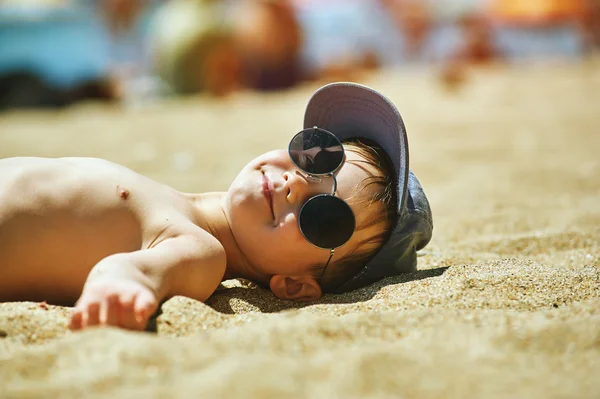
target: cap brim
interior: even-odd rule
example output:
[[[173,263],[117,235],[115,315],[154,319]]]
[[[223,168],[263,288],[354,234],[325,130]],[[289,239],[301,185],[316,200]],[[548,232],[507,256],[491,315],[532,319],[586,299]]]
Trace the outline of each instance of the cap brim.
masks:
[[[375,141],[388,155],[393,163],[396,174],[398,193],[398,217],[404,208],[409,167],[408,146],[406,131],[400,113],[389,99],[369,87],[354,83],[334,83],[324,86],[315,92],[309,101],[305,112],[304,127],[308,128],[316,126],[328,130],[334,134],[341,140],[357,137],[361,137]]]

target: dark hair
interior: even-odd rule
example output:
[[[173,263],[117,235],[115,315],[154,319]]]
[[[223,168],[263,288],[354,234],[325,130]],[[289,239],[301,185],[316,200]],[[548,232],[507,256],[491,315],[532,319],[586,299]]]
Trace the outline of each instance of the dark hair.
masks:
[[[324,274],[318,281],[324,292],[330,292],[357,274],[360,270],[377,252],[388,239],[397,218],[397,201],[396,172],[388,155],[374,142],[361,139],[349,139],[343,141],[345,150],[361,155],[361,160],[347,161],[356,165],[360,163],[370,166],[375,172],[368,171],[371,175],[361,182],[352,197],[345,199],[351,204],[362,190],[374,184],[380,188],[372,197],[368,199],[367,208],[373,205],[377,208],[367,221],[356,227],[357,231],[373,226],[382,225],[381,231],[369,237],[358,244],[357,250],[333,261]],[[315,266],[315,275],[322,273],[324,265]]]

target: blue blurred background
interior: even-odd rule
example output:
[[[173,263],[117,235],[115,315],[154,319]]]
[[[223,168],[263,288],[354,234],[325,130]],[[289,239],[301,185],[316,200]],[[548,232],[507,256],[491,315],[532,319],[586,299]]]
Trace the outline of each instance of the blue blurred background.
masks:
[[[600,0],[542,0],[531,2],[512,0],[456,0],[451,2],[428,0],[61,0],[5,0],[0,7],[0,110],[37,107],[61,107],[86,100],[122,103],[201,93],[224,97],[240,90],[281,90],[309,81],[359,80],[378,69],[435,65],[447,84],[460,80],[461,71],[468,66],[483,66],[495,63],[515,64],[540,60],[574,60],[591,55],[600,48]]]

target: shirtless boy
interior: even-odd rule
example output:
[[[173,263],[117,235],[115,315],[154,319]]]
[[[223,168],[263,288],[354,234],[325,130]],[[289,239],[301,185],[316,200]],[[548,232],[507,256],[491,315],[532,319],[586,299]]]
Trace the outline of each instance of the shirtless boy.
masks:
[[[345,292],[394,274],[415,270],[417,250],[428,244],[432,230],[430,207],[418,181],[408,169],[408,150],[404,125],[396,108],[384,96],[366,87],[349,83],[336,83],[317,90],[307,106],[303,131],[292,138],[288,150],[276,150],[259,156],[243,168],[226,193],[185,194],[108,161],[85,158],[11,158],[0,160],[0,301],[30,300],[61,304],[75,304],[70,327],[76,329],[99,325],[112,325],[130,329],[142,329],[162,301],[178,294],[204,302],[224,279],[245,278],[269,287],[278,298],[307,301],[317,299],[325,292]],[[363,144],[348,139],[359,137]]]

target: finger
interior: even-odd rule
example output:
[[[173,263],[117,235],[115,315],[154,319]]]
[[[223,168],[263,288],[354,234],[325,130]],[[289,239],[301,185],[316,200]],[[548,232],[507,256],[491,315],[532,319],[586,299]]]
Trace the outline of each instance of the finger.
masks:
[[[134,313],[136,322],[138,324],[138,328],[142,329],[146,327],[146,324],[151,315],[155,312],[158,306],[157,300],[153,294],[149,292],[140,292],[136,298],[134,309]]]
[[[78,309],[74,309],[71,316],[71,320],[69,328],[74,331],[79,330],[82,328],[82,324],[83,318],[82,312]]]
[[[90,304],[89,304],[87,308],[87,314],[86,327],[95,326],[99,324],[100,322],[100,305],[98,302],[94,302]]]
[[[105,312],[104,323],[106,325],[113,326],[117,326],[119,322],[119,299],[117,295],[113,294],[108,297],[106,303],[107,303]]]
[[[128,329],[137,329],[137,324],[135,320],[134,308],[134,304],[135,296],[130,296],[120,297],[119,312],[118,310],[119,319],[118,326]]]

